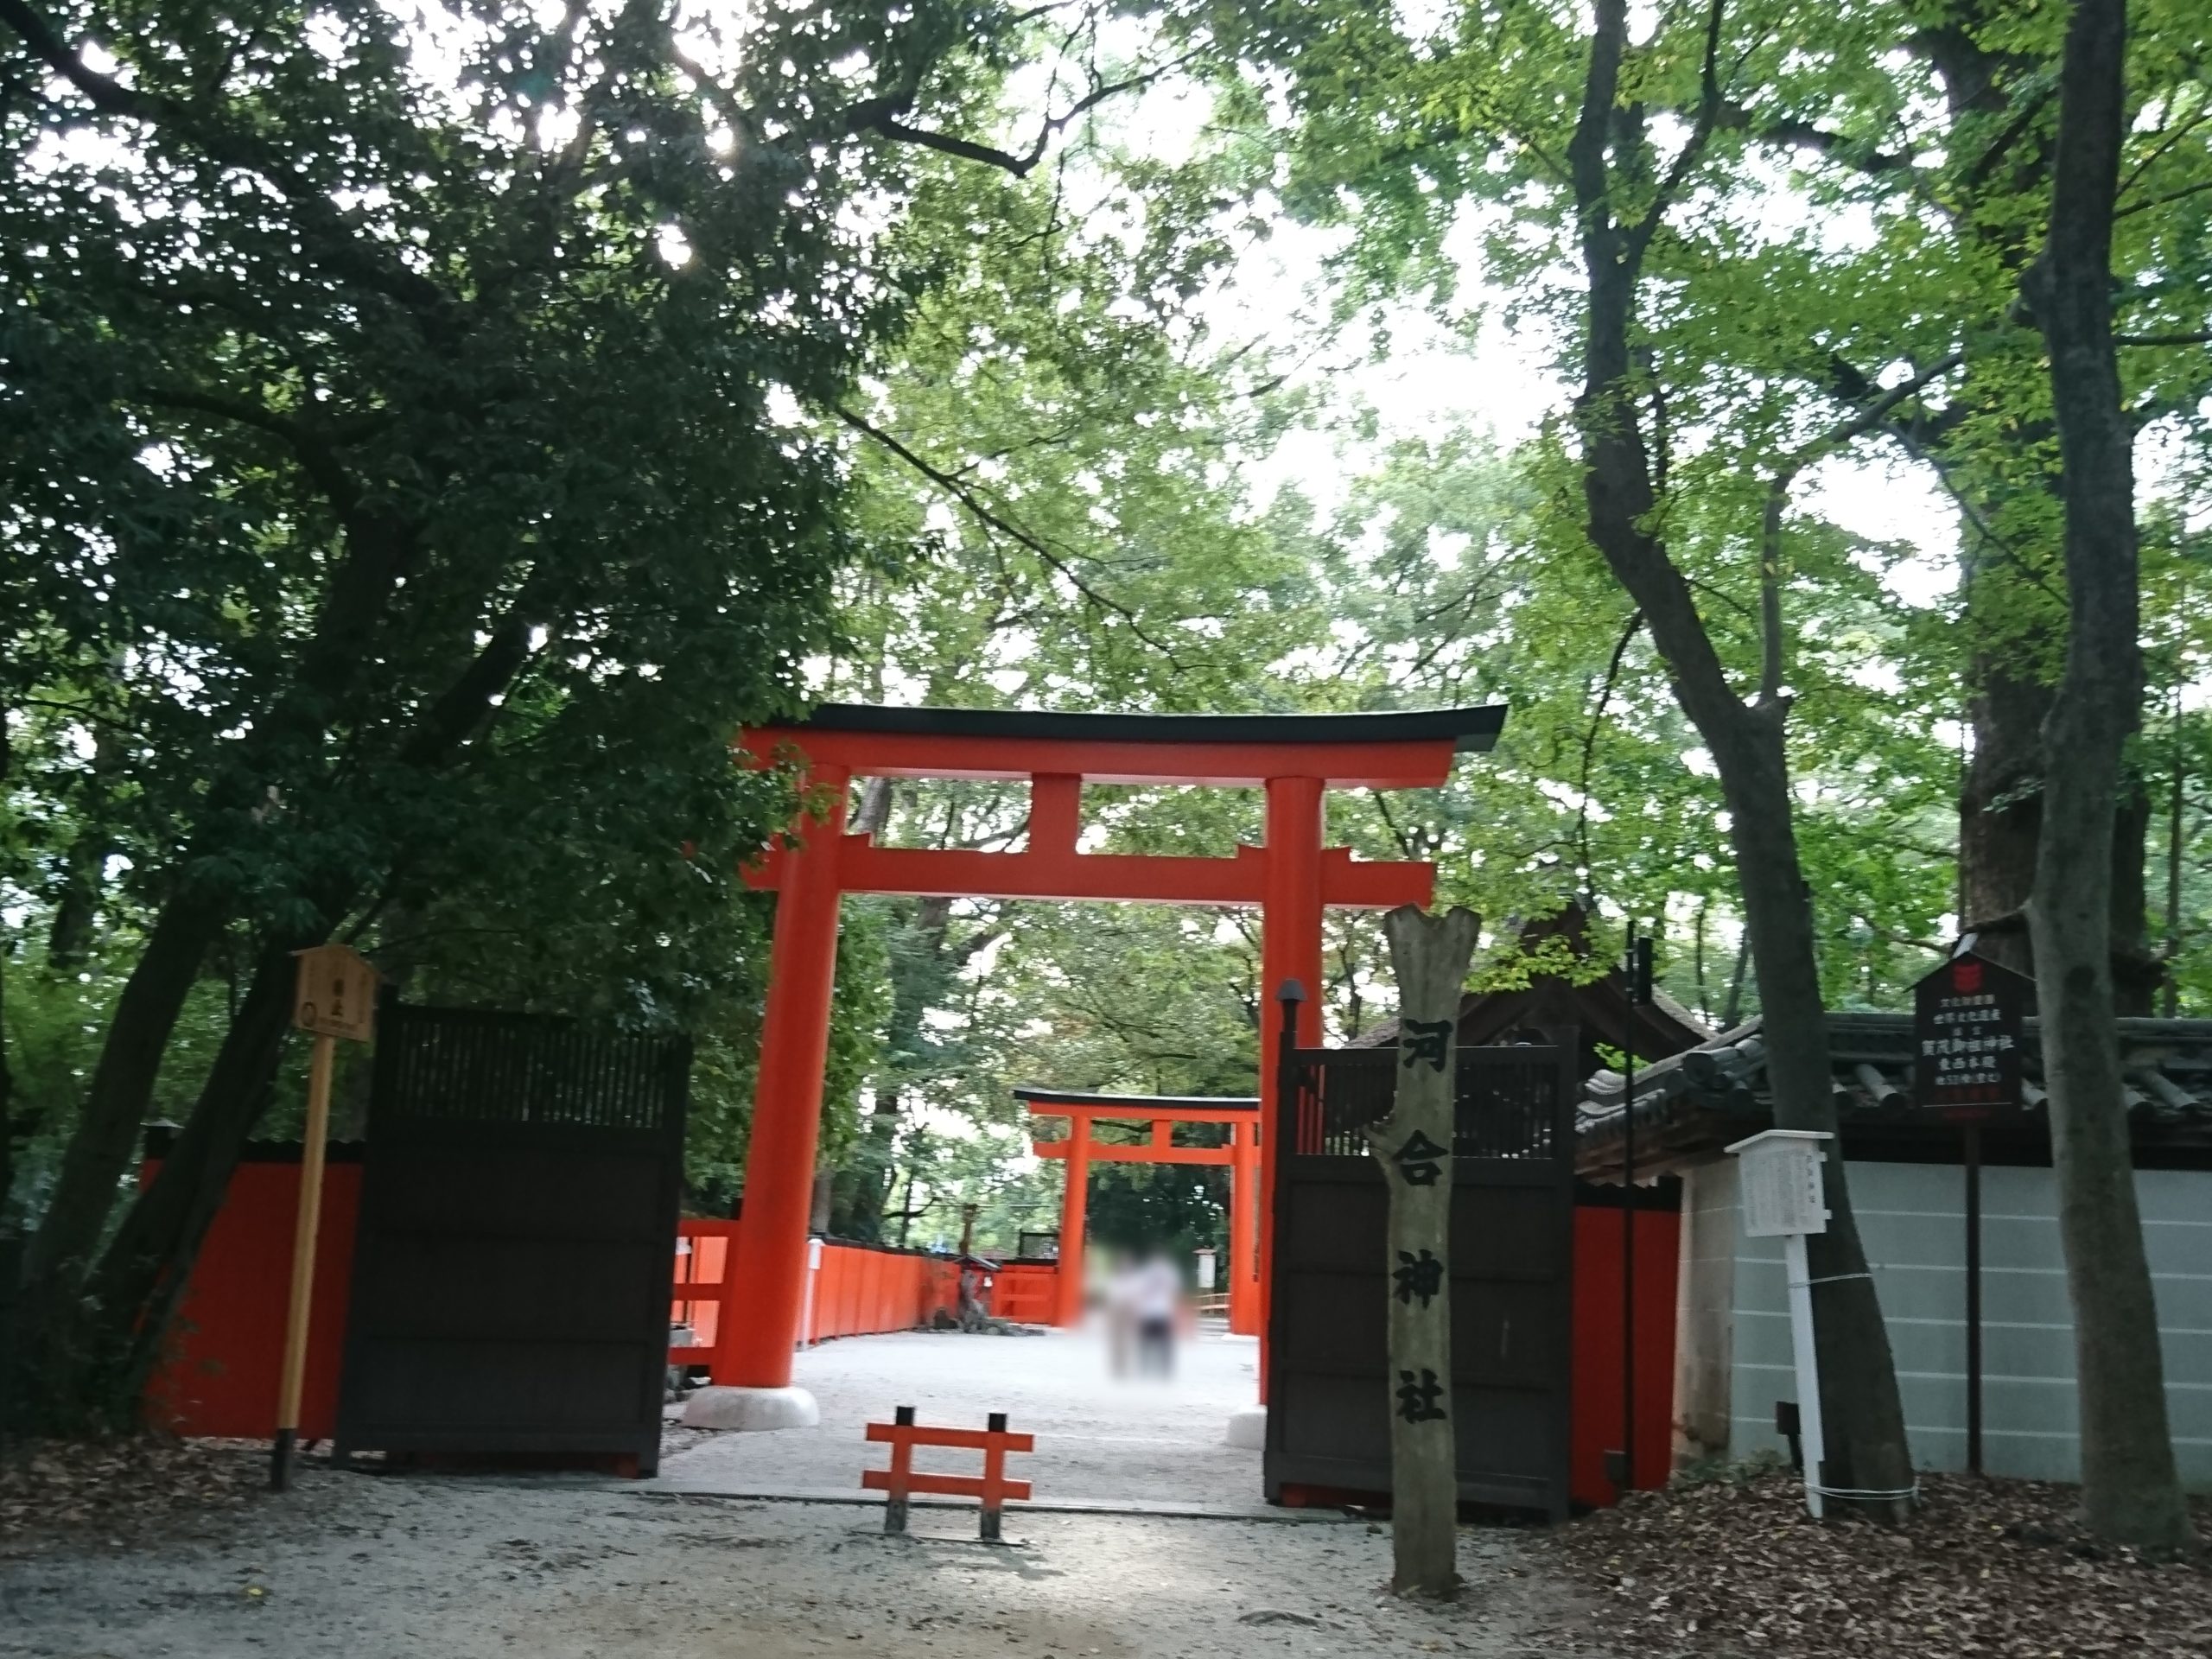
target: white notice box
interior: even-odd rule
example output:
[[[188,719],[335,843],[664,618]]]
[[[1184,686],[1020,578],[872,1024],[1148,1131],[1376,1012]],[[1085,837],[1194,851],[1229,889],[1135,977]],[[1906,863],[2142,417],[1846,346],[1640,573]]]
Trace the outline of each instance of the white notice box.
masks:
[[[1829,1135],[1826,1132],[1770,1130],[1727,1147],[1726,1151],[1740,1158],[1743,1223],[1747,1237],[1774,1237],[1824,1233],[1828,1213],[1825,1205],[1821,1167]]]

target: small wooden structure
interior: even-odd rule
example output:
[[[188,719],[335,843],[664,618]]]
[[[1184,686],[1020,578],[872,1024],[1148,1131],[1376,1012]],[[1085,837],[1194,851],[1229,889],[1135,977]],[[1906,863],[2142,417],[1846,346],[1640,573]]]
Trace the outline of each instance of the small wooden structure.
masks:
[[[911,1497],[917,1493],[976,1497],[981,1501],[980,1538],[998,1542],[1002,1537],[1002,1509],[1007,1500],[1026,1500],[1032,1495],[1030,1482],[1005,1476],[1007,1454],[1033,1451],[1033,1434],[1007,1431],[1006,1413],[990,1414],[985,1431],[917,1426],[912,1406],[897,1407],[894,1423],[866,1425],[866,1440],[892,1446],[888,1470],[864,1470],[861,1482],[864,1489],[886,1492],[886,1534],[906,1532]],[[982,1450],[984,1465],[981,1477],[918,1472],[911,1467],[916,1446],[940,1446]]]
[[[1053,1323],[1065,1327],[1077,1323],[1082,1308],[1084,1249],[1089,1168],[1092,1162],[1135,1162],[1226,1167],[1230,1169],[1229,1205],[1230,1243],[1228,1289],[1230,1330],[1243,1335],[1258,1331],[1257,1217],[1255,1202],[1259,1166],[1258,1096],[1141,1096],[1022,1087],[1013,1091],[1034,1118],[1066,1120],[1070,1130],[1064,1139],[1033,1142],[1035,1156],[1065,1160]],[[1230,1131],[1228,1143],[1218,1147],[1178,1146],[1173,1141],[1174,1127],[1182,1122],[1222,1124]],[[1141,1124],[1141,1141],[1133,1143],[1097,1140],[1095,1131],[1101,1123]]]

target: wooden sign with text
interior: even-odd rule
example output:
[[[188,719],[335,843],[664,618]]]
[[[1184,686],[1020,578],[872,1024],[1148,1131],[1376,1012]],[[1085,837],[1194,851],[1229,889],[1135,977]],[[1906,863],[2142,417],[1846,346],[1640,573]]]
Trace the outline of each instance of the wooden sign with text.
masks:
[[[296,952],[298,965],[293,1023],[299,1030],[364,1043],[372,1039],[379,977],[374,967],[356,949],[342,944],[330,944]]]
[[[1915,1103],[1955,1122],[1982,1118],[2021,1106],[2022,1033],[2032,985],[2025,977],[1969,951],[1946,963],[1916,983],[1915,994]]]

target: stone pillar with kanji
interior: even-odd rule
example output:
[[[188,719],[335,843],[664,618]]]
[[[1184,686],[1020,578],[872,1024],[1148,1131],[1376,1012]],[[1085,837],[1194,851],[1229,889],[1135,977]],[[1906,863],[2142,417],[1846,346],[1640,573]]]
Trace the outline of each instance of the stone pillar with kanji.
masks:
[[[1368,1136],[1388,1185],[1388,1349],[1392,1437],[1393,1588],[1400,1593],[1445,1599],[1456,1594],[1457,1462],[1452,1386],[1449,1241],[1452,1194],[1457,1018],[1462,991],[1480,922],[1461,907],[1439,918],[1408,905],[1389,912],[1383,922],[1399,991],[1399,1042],[1393,1110]]]

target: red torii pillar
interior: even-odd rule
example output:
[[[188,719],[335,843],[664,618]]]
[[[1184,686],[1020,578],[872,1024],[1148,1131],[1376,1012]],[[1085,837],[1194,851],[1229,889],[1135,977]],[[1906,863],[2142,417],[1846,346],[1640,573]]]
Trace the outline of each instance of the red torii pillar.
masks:
[[[1055,1280],[1055,1325],[1070,1328],[1079,1323],[1084,1302],[1087,1210],[1087,1185],[1090,1173],[1090,1122],[1089,1116],[1078,1113],[1071,1117],[1065,1160],[1058,1261]]]
[[[1280,991],[1286,981],[1298,980],[1308,994],[1299,1006],[1298,1044],[1318,1046],[1321,1037],[1319,989],[1323,947],[1320,873],[1325,791],[1319,780],[1301,776],[1270,779],[1266,788],[1266,842],[1268,861],[1262,920],[1262,1020],[1260,1059],[1262,1109],[1257,1231],[1259,1262],[1272,1263],[1279,1089],[1276,1063],[1281,1021]],[[1270,1310],[1270,1275],[1261,1270],[1252,1300],[1257,1332],[1266,1331]],[[1259,1369],[1260,1398],[1266,1400],[1268,1353],[1262,1342]]]
[[[789,1386],[804,1302],[809,1207],[834,976],[839,894],[850,890],[958,897],[1256,905],[1264,910],[1263,997],[1269,1032],[1282,978],[1319,988],[1321,910],[1328,904],[1375,908],[1428,901],[1434,873],[1427,864],[1364,863],[1321,848],[1321,801],[1327,787],[1436,787],[1446,781],[1456,753],[1491,747],[1506,712],[1500,707],[1338,715],[1144,716],[823,705],[804,721],[741,733],[740,746],[760,762],[795,758],[829,800],[819,822],[804,823],[747,879],[780,891],[760,1069],[736,1259],[726,1267],[711,1388],[693,1396],[686,1420],[711,1427],[767,1428],[819,1421],[810,1398]],[[1076,847],[1083,783],[1265,787],[1267,843],[1230,858],[1080,854]],[[1030,846],[1021,853],[874,848],[869,836],[842,834],[845,792],[856,776],[1030,782]],[[1251,1285],[1264,1350],[1276,1087],[1271,1049],[1262,1045],[1258,1182],[1249,1182],[1258,1247]],[[1319,1038],[1319,997],[1308,997],[1300,1040]]]
[[[1251,1123],[1238,1122],[1230,1124],[1231,1165],[1229,1211],[1230,1249],[1226,1284],[1229,1300],[1229,1325],[1234,1334],[1252,1335],[1259,1332],[1258,1228],[1259,1180],[1258,1126],[1256,1119]]]
[[[804,1311],[807,1238],[832,1006],[842,893],[836,868],[847,815],[850,773],[831,766],[813,772],[807,781],[825,797],[823,817],[799,828],[798,842],[786,842],[773,938],[741,1231],[726,1249],[712,1377],[773,1378],[760,1387],[785,1390]],[[819,1418],[810,1400],[769,1400],[739,1414],[768,1420],[731,1427],[807,1426]]]

